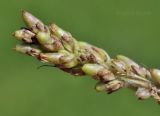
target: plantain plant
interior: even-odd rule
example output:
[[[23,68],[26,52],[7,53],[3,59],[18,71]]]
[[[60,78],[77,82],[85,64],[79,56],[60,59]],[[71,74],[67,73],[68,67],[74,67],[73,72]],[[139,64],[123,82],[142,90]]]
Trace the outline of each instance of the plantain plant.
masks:
[[[131,89],[135,91],[135,95],[141,100],[148,99],[146,98],[153,97],[160,104],[160,69],[147,69],[144,67],[139,65],[128,57],[121,55],[117,55],[116,58],[112,58],[102,49],[88,43],[76,40],[70,33],[62,29],[55,24],[46,25],[40,20],[27,11],[22,11],[22,17],[27,26],[28,27],[15,31],[13,34],[17,40],[23,41],[21,45],[16,45],[15,50],[21,53],[29,55],[34,57],[43,62],[47,62],[56,67],[60,69],[73,75],[78,76],[88,75],[97,80],[98,82],[95,87],[96,91],[103,92],[111,93],[116,91],[122,88],[127,88]]]

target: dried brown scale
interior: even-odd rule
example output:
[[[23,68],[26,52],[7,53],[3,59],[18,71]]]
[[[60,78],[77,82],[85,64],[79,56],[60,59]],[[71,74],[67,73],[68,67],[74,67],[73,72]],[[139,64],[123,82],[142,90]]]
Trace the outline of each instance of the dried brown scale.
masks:
[[[64,71],[76,76],[89,75],[94,79],[99,81],[96,87],[96,91],[105,91],[109,93],[115,92],[121,88],[127,88],[132,89],[136,91],[136,96],[141,100],[149,98],[151,96],[160,103],[160,70],[158,69],[147,70],[147,69],[139,65],[132,60],[122,55],[117,55],[116,59],[111,59],[109,55],[102,49],[84,42],[77,41],[70,33],[65,31],[59,27],[55,23],[48,26],[44,25],[43,22],[28,12],[23,11],[22,16],[28,28],[22,29],[15,32],[14,35],[16,38],[26,44],[17,45],[15,49],[16,51],[36,57],[39,60],[43,62],[47,62],[52,64],[56,67]]]
[[[75,76],[82,76],[86,74],[79,68],[65,68],[61,66],[56,66],[58,67],[62,70]]]
[[[104,82],[108,82],[114,80],[115,78],[114,74],[110,71],[106,69],[102,69],[104,70],[99,71],[95,76],[96,79],[101,81]]]

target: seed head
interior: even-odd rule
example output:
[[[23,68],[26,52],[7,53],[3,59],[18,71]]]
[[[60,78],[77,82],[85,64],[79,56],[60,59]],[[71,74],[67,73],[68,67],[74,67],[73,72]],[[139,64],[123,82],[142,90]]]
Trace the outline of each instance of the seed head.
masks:
[[[146,99],[152,96],[156,101],[160,103],[160,69],[153,69],[149,70],[144,67],[139,65],[134,61],[127,57],[119,54],[116,58],[110,58],[107,52],[102,49],[88,43],[84,42],[77,41],[70,33],[64,30],[57,25],[56,24],[52,24],[48,26],[46,25],[40,20],[27,11],[23,11],[22,16],[24,21],[28,27],[14,32],[14,37],[23,42],[21,43],[23,44],[15,46],[15,50],[21,53],[36,57],[39,60],[43,62],[47,62],[64,71],[76,76],[88,75],[99,82],[97,83],[95,89],[98,91],[103,91],[109,93],[114,92],[122,88],[128,88],[136,91],[136,96],[140,99]]]

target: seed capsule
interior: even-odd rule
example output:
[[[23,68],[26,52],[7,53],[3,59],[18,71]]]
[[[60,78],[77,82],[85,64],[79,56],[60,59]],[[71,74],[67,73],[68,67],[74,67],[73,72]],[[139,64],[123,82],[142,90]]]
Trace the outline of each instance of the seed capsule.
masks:
[[[152,69],[150,70],[152,78],[157,82],[160,84],[160,70],[158,69]]]
[[[138,90],[136,92],[136,96],[141,100],[148,99],[151,95],[149,90],[145,88],[138,88]]]
[[[84,64],[84,67],[83,65],[82,69],[85,73],[89,75],[94,76],[101,70],[105,67],[102,66],[97,64]]]

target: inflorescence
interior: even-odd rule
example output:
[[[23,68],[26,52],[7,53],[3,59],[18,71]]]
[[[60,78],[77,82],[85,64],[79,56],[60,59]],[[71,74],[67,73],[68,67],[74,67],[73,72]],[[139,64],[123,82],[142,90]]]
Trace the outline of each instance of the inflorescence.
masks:
[[[104,91],[108,93],[114,92],[122,88],[128,88],[136,91],[135,95],[141,100],[146,99],[152,97],[160,104],[160,69],[149,69],[149,70],[144,67],[139,65],[128,57],[122,55],[118,55],[113,60],[104,50],[93,45],[91,45],[85,42],[77,41],[69,32],[65,31],[53,23],[48,26],[46,25],[40,20],[28,12],[24,11],[23,10],[22,17],[27,26],[27,27],[14,32],[13,36],[14,35],[18,40],[22,41],[22,44],[15,47],[15,50],[21,53],[29,55],[34,57],[43,62],[47,62],[56,67],[75,76],[90,75],[94,80],[95,78],[98,82],[95,87],[97,91]]]

